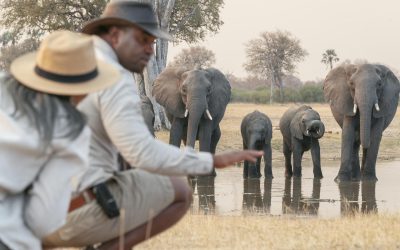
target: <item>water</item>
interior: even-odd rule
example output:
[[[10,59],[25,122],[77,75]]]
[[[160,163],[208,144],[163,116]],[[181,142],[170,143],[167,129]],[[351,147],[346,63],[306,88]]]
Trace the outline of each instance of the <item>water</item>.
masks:
[[[350,214],[356,211],[365,213],[400,212],[400,201],[399,197],[400,187],[400,162],[386,162],[377,164],[377,175],[379,182],[351,182],[338,184],[334,182],[339,168],[339,162],[329,162],[323,165],[324,178],[320,180],[313,178],[311,162],[304,161],[303,166],[303,178],[285,178],[283,163],[275,163],[273,167],[274,179],[270,180],[264,178],[243,180],[242,175],[242,167],[234,167],[217,171],[217,178],[207,177],[200,177],[192,182],[194,190],[194,200],[192,206],[192,213],[227,215],[245,215],[252,214],[261,215],[307,217],[332,218]]]

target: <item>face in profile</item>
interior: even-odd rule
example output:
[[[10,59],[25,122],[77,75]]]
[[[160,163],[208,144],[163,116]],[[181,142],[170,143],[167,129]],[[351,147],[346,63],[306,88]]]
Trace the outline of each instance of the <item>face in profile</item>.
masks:
[[[154,43],[156,38],[139,28],[135,27],[126,27],[124,28],[118,28],[117,37],[113,43],[115,52],[116,50],[120,64],[127,69],[132,72],[138,73],[142,73],[144,69],[147,65],[150,59],[154,52]]]

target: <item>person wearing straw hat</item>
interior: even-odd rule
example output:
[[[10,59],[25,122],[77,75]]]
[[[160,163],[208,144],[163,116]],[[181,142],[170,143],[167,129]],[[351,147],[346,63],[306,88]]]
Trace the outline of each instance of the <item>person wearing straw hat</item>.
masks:
[[[63,225],[67,214],[71,196],[75,187],[73,181],[87,169],[90,135],[90,130],[86,125],[86,120],[83,114],[77,110],[71,102],[89,93],[109,87],[120,79],[120,75],[116,68],[105,62],[96,59],[92,38],[87,35],[65,31],[57,31],[45,37],[37,51],[20,56],[11,63],[10,73],[2,74],[0,78],[0,241],[0,249],[42,249],[41,239]]]
[[[65,225],[54,233],[46,237],[43,242],[46,247],[81,247],[102,242],[100,249],[116,249],[119,243],[121,248],[128,249],[170,227],[183,217],[190,205],[192,194],[186,179],[181,176],[208,174],[214,167],[219,168],[227,167],[238,161],[247,160],[255,161],[263,153],[256,151],[245,151],[231,152],[213,155],[205,152],[196,152],[191,148],[180,149],[155,139],[148,130],[141,114],[140,99],[132,73],[142,73],[154,52],[154,42],[156,38],[171,39],[170,35],[159,27],[151,5],[132,1],[111,1],[106,7],[101,17],[86,24],[83,28],[84,33],[93,35],[98,56],[118,67],[123,78],[116,85],[99,92],[88,95],[80,104],[78,108],[87,115],[89,127],[93,130],[90,151],[90,167],[81,180],[82,196],[71,201],[72,208]],[[102,205],[94,201],[93,190],[100,186],[110,194],[107,205]],[[118,152],[132,166],[137,168],[133,170],[121,171],[117,163]]]

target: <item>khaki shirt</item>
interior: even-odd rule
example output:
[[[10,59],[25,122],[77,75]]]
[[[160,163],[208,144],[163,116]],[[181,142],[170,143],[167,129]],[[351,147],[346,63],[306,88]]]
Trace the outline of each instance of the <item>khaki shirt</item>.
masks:
[[[112,176],[114,171],[119,171],[117,163],[117,155],[119,151],[130,165],[151,172],[166,175],[190,175],[205,174],[211,172],[213,163],[211,154],[206,152],[196,152],[190,148],[180,149],[153,138],[147,128],[141,113],[140,100],[134,78],[131,72],[121,66],[113,49],[101,38],[93,36],[98,57],[118,68],[122,77],[120,82],[105,90],[88,95],[77,107],[88,117],[88,124],[92,131],[90,150],[90,166],[81,183],[80,190],[81,190],[108,179]]]

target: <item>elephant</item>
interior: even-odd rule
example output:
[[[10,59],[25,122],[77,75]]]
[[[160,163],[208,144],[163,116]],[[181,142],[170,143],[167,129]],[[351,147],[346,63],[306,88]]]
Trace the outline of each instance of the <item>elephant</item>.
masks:
[[[385,66],[377,64],[361,64],[359,65],[350,64],[337,67],[330,71],[326,77],[324,83],[324,94],[327,101],[329,101],[332,113],[336,121],[342,129],[341,146],[341,160],[339,172],[335,179],[336,182],[354,180],[377,180],[376,173],[376,162],[380,143],[383,131],[388,127],[395,115],[397,109],[399,97],[400,85],[399,81],[390,69]],[[360,146],[362,146],[362,157],[361,170],[360,165],[359,154]]]
[[[311,149],[311,153],[313,164],[313,172],[315,178],[323,178],[321,168],[319,139],[324,135],[325,129],[324,123],[322,122],[318,113],[309,106],[305,105],[299,106],[301,107],[288,109],[283,115],[280,120],[279,126],[283,137],[283,151],[285,158],[285,176],[289,178],[293,175],[296,177],[301,177],[301,164],[303,153]],[[293,152],[293,169],[292,171],[291,156]]]
[[[155,80],[152,93],[158,103],[165,107],[168,118],[171,122],[171,126],[169,143],[179,147],[182,140],[186,146],[194,148],[196,139],[199,139],[199,147],[200,151],[215,153],[217,144],[221,136],[221,132],[219,124],[223,118],[226,108],[231,96],[231,87],[229,82],[222,72],[215,68],[187,70],[183,68],[167,67]],[[215,168],[211,174],[215,177]]]
[[[155,117],[153,106],[153,105],[149,97],[145,96],[142,96],[141,99],[141,108],[143,117],[146,124],[151,134],[155,137],[154,125]]]
[[[268,116],[258,111],[253,112],[248,114],[243,118],[241,125],[241,132],[243,143],[243,149],[264,150],[264,159],[265,165],[264,174],[266,178],[273,178],[272,169],[272,151],[271,147],[272,131],[272,125],[270,120]],[[261,157],[260,157],[255,164],[248,161],[244,161],[243,178],[257,178],[261,177],[260,169]]]

